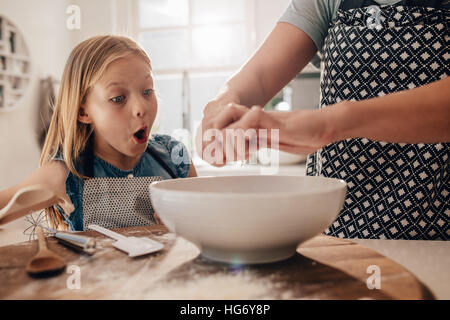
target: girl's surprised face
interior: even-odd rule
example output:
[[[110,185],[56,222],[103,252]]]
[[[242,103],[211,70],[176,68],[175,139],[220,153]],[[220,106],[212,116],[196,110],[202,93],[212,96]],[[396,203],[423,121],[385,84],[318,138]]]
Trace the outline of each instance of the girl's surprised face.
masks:
[[[91,89],[88,94],[85,105],[80,108],[78,118],[80,122],[92,124],[94,131],[94,148],[95,153],[108,161],[114,162],[118,161],[135,162],[146,149],[148,137],[157,112],[157,106],[150,66],[140,57],[135,54],[128,57],[119,59],[110,64],[101,78]]]

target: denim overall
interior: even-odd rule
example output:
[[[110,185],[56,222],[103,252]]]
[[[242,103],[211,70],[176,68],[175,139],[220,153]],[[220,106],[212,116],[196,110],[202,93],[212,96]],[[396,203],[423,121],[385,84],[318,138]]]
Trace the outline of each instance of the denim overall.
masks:
[[[84,153],[74,165],[81,174],[91,178],[83,179],[69,172],[66,182],[66,191],[75,209],[70,215],[66,214],[62,208],[59,209],[71,231],[84,231],[89,224],[97,224],[106,228],[116,228],[155,224],[149,191],[149,186],[152,182],[166,179],[183,178],[188,175],[190,167],[189,153],[185,146],[180,142],[167,135],[155,134],[149,141],[147,149],[133,169],[127,170],[122,170],[93,155],[92,145],[89,145]],[[54,159],[64,161],[60,153]]]
[[[125,177],[103,177],[86,179],[84,183],[83,200],[83,228],[85,231],[90,224],[95,224],[107,228],[115,228],[139,226],[156,224],[154,216],[154,211],[151,202],[149,190],[149,185],[153,182],[162,180],[162,176],[134,177],[132,175]],[[146,151],[151,153],[153,157],[169,174],[173,178],[177,178],[175,174],[158,155],[149,146]]]

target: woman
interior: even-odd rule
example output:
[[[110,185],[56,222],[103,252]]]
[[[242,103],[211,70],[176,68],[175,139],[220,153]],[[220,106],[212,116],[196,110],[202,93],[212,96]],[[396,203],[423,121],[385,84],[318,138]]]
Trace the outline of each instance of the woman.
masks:
[[[324,233],[349,238],[424,239],[450,239],[449,175],[450,135],[450,112],[449,21],[450,1],[346,0],[339,1],[319,0],[294,0],[264,43],[239,72],[228,81],[219,95],[205,107],[202,131],[210,129],[279,129],[280,149],[288,152],[308,153],[307,174],[344,179],[348,185],[348,192],[343,209],[336,220]],[[313,59],[319,48],[321,57],[321,97],[319,110],[299,110],[291,112],[263,112],[262,107]],[[205,138],[200,150],[208,148]]]

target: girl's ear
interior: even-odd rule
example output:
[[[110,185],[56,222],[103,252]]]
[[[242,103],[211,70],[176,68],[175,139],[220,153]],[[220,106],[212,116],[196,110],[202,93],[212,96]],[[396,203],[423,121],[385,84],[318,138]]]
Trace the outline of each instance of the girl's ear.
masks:
[[[79,108],[78,115],[78,121],[82,122],[80,123],[90,124],[92,122],[88,114],[87,114],[84,106],[82,106]]]

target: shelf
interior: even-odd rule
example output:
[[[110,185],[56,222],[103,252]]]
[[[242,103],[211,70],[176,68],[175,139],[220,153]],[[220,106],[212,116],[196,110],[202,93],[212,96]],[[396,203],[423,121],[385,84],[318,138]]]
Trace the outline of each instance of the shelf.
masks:
[[[23,55],[7,53],[8,52],[1,52],[0,50],[0,56],[4,56],[16,60],[27,62],[31,61],[30,60],[29,58]]]
[[[8,91],[9,94],[18,95],[23,95],[25,92],[25,90],[21,89],[19,89],[9,88]]]
[[[5,113],[14,111],[16,109],[13,105],[12,107],[10,106],[6,107],[0,107],[0,113]]]
[[[1,87],[0,106],[0,113],[14,111],[18,103],[26,93],[30,83],[30,69],[31,65],[26,44],[22,35],[19,29],[10,21],[0,14],[0,29],[2,38],[0,41],[0,83]],[[9,36],[14,32],[14,37]]]
[[[0,75],[6,76],[19,78],[24,79],[30,79],[30,75],[28,74],[15,73],[6,71],[6,73],[4,70],[0,70]]]

